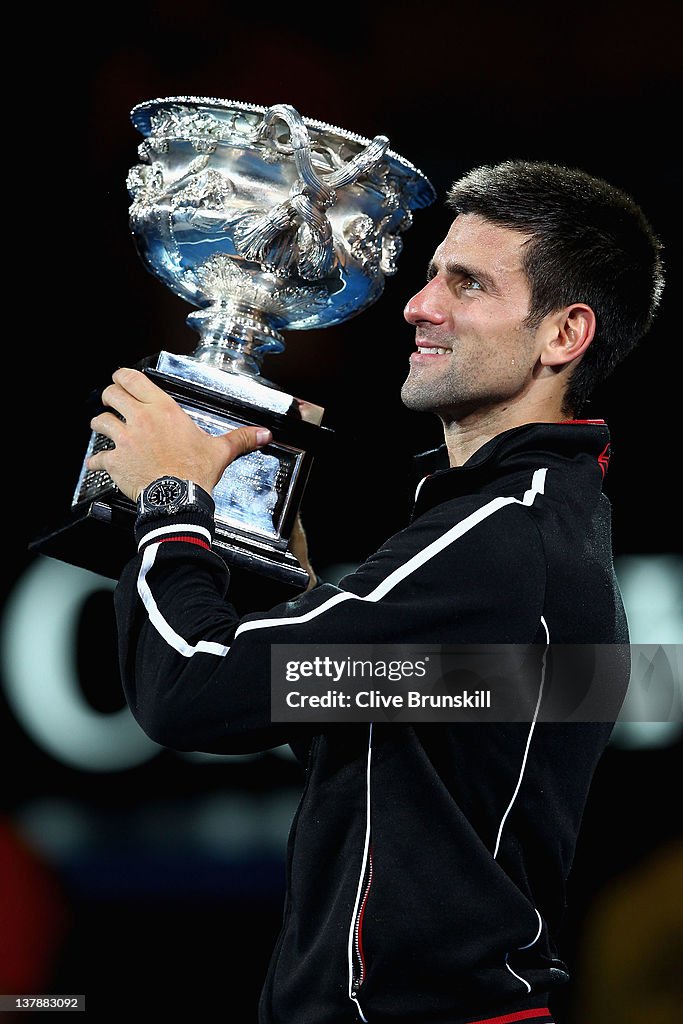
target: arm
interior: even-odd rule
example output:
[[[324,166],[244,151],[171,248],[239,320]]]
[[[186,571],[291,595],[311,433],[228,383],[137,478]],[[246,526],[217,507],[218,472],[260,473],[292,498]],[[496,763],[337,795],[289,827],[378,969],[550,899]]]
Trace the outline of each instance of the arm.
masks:
[[[210,493],[232,460],[271,441],[270,432],[256,427],[243,427],[215,438],[199,428],[174,400],[137,369],[121,368],[113,374],[113,383],[103,391],[102,402],[113,410],[92,418],[91,428],[114,440],[115,448],[91,456],[88,468],[106,471],[125,495],[135,501],[146,485],[163,474],[190,479]],[[172,710],[177,692],[173,687],[156,689],[156,668],[161,668],[184,681],[188,646],[166,628],[146,580],[149,567],[146,561],[135,569],[123,572],[116,599],[124,691],[135,715],[152,738],[180,749],[241,750],[239,735],[226,747],[223,728],[218,729],[221,741],[218,745],[211,727],[207,731],[204,718],[193,726],[191,713],[176,720]],[[197,595],[201,592],[203,566],[190,566],[191,582],[186,594],[186,572],[180,572],[171,602],[174,607],[187,605],[187,612],[197,608],[202,622],[187,625],[189,637],[205,626],[205,610]],[[206,575],[220,601],[217,611],[221,629],[237,618],[234,608],[223,601],[229,575],[221,559],[214,557]],[[256,700],[259,714],[244,721],[237,712],[237,732],[250,732],[249,749],[267,748],[285,741],[266,722],[263,730],[253,725],[262,721],[261,702]],[[310,577],[309,589],[318,582],[309,561],[305,534],[298,516],[292,535],[292,548]],[[213,528],[212,518],[195,509],[190,515],[189,532],[203,545]],[[131,571],[134,579],[133,609],[126,610]],[[148,522],[146,530],[138,527],[138,540],[154,531],[155,523]],[[138,675],[145,681],[145,701],[140,700],[137,688]],[[180,520],[187,524],[187,513],[177,518],[164,517],[164,528]],[[203,659],[201,642],[191,670]],[[178,647],[182,652],[178,666],[172,663]],[[198,550],[187,542],[181,546],[196,554]],[[149,639],[142,623],[150,624]],[[207,650],[216,651],[216,646],[209,643]],[[170,609],[167,622],[175,617]],[[142,609],[135,606],[142,599]]]

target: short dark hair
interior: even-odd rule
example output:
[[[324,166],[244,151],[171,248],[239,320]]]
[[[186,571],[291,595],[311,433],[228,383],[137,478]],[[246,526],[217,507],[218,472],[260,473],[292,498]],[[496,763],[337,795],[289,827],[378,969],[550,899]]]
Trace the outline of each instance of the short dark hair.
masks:
[[[663,247],[638,204],[629,195],[609,183],[582,170],[546,162],[513,160],[477,167],[451,185],[445,203],[456,215],[469,213],[533,236],[523,250],[523,266],[532,290],[528,325],[534,327],[548,314],[578,301],[591,306],[596,316],[596,336],[571,374],[563,402],[568,412],[577,413],[584,406],[595,386],[604,380],[649,330],[664,287]]]

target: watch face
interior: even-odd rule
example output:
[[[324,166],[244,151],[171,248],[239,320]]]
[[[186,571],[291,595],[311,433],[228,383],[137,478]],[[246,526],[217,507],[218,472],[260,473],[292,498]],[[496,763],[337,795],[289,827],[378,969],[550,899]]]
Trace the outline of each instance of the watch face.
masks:
[[[145,504],[152,507],[157,507],[177,504],[184,498],[187,489],[184,482],[172,477],[168,477],[155,481],[147,490],[145,496]]]

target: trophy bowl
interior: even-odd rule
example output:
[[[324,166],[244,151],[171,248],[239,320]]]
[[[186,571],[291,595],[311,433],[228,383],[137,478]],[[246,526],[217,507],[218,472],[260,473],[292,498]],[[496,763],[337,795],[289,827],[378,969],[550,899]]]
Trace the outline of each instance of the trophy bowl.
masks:
[[[187,318],[202,338],[193,358],[230,370],[258,374],[264,354],[284,349],[283,329],[300,330],[340,324],[375,302],[383,290],[385,276],[395,274],[402,245],[401,234],[412,224],[412,211],[430,204],[435,197],[432,185],[411,163],[389,150],[385,136],[369,139],[302,116],[292,107],[281,103],[267,108],[227,100],[181,97],[143,102],[131,111],[132,122],[145,138],[138,149],[141,162],[129,172],[130,226],[144,264],[176,294],[199,309]]]
[[[216,549],[231,566],[258,573],[299,589],[306,586],[309,578],[289,548],[289,539],[314,456],[325,451],[332,431],[322,425],[323,408],[288,392],[261,374],[264,356],[284,351],[284,332],[333,326],[359,314],[381,296],[386,276],[396,274],[403,233],[411,225],[413,212],[434,202],[435,189],[421,171],[390,149],[385,135],[370,139],[301,115],[290,105],[263,106],[214,98],[182,97],[149,100],[134,107],[129,116],[143,138],[138,148],[139,162],[128,171],[129,226],[137,252],[148,271],[194,308],[186,320],[200,337],[190,356],[160,350],[137,365],[171,395],[204,430],[217,434],[247,423],[270,427],[274,440],[263,449],[243,455],[229,466],[213,492],[216,503]],[[108,474],[87,469],[87,456],[113,443],[94,431],[83,461],[67,523],[32,545],[45,553],[116,578],[133,549],[134,504],[118,491]]]

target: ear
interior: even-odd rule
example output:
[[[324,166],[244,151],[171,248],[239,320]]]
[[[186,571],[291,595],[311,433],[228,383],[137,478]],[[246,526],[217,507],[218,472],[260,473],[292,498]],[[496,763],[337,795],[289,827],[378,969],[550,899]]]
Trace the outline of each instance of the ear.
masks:
[[[549,318],[553,328],[540,356],[540,364],[548,366],[560,366],[571,362],[583,355],[595,335],[596,319],[593,310],[588,305],[576,303],[563,309]]]

